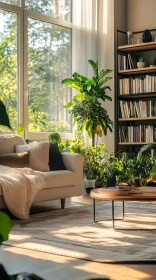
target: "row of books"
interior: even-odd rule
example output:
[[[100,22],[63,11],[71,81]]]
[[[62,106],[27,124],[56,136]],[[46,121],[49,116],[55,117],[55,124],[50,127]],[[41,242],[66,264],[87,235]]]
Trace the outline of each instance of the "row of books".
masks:
[[[123,70],[131,69],[136,68],[137,68],[137,60],[136,56],[129,53],[128,55],[124,55],[118,54],[118,71]]]
[[[119,93],[120,95],[125,94],[134,94],[141,93],[156,92],[156,76],[152,75],[147,75],[143,77],[139,77],[131,78],[133,77],[127,78],[119,79]]]
[[[119,129],[119,142],[124,142],[122,143],[131,142],[146,142],[151,143],[156,142],[156,127],[155,127],[148,125],[140,125],[138,126],[120,126]]]
[[[120,111],[120,115],[118,115],[122,118],[141,118],[152,117],[156,117],[156,100],[152,101],[151,100],[149,101],[120,101],[119,103]]]

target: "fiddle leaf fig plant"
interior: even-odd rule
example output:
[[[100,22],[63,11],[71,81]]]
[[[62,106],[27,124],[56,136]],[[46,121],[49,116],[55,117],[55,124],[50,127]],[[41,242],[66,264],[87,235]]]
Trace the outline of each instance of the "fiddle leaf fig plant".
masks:
[[[73,115],[74,125],[77,124],[78,129],[81,131],[86,130],[90,138],[92,138],[92,146],[95,146],[95,135],[100,137],[103,135],[107,135],[108,130],[112,133],[113,126],[113,122],[110,118],[105,108],[103,108],[102,103],[107,100],[112,101],[112,99],[107,93],[106,95],[106,90],[111,90],[111,88],[107,85],[104,84],[113,78],[107,75],[113,71],[109,69],[104,69],[99,72],[98,65],[98,61],[88,60],[88,62],[92,67],[94,72],[94,76],[90,79],[86,77],[75,72],[72,76],[72,78],[67,78],[62,81],[62,84],[66,84],[68,88],[73,88],[79,91],[74,97],[73,95],[72,101],[65,105],[64,108],[69,108],[69,113]]]

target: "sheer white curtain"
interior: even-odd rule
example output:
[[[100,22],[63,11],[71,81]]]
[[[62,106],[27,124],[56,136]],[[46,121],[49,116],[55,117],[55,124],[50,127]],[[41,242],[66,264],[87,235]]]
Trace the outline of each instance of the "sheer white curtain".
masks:
[[[75,27],[73,31],[73,72],[77,72],[87,76],[91,76],[92,74],[90,66],[88,65],[88,61],[89,59],[96,60],[98,57],[98,34],[97,30],[98,24],[97,25],[98,0],[74,0],[73,3],[73,22]]]
[[[73,31],[73,64],[72,73],[77,72],[86,76],[90,78],[93,74],[91,67],[88,63],[88,59],[98,60],[100,70],[105,68],[114,69],[114,4],[114,0],[73,0],[73,22],[75,27]],[[107,104],[107,108],[112,119],[114,118],[113,102]],[[108,142],[109,148],[113,149],[113,136],[112,134]],[[112,96],[113,98],[114,86],[113,80],[111,84],[112,90]],[[91,142],[85,134],[87,144]],[[98,140],[106,142],[106,137]],[[105,109],[106,108],[106,104],[104,104]]]

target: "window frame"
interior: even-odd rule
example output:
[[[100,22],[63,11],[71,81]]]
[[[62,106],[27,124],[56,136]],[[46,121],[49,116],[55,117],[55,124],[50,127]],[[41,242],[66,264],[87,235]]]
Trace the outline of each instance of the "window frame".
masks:
[[[18,70],[17,79],[17,85],[18,109],[18,116],[17,123],[19,124],[24,122],[23,113],[23,44],[23,30],[22,26],[23,18],[23,12],[21,8],[21,7],[16,6],[0,2],[0,10],[2,10],[13,13],[17,14],[17,72]]]
[[[24,15],[24,63],[24,102],[25,106],[24,107],[24,118],[25,134],[25,138],[31,140],[36,139],[43,140],[48,139],[48,136],[53,132],[30,132],[28,129],[28,97],[29,93],[28,84],[28,19],[30,18],[46,22],[52,24],[53,24],[71,29],[71,35],[72,33],[72,29],[73,25],[72,23],[61,20],[55,19],[49,16],[47,16],[27,10],[25,10]],[[72,132],[72,125],[71,127],[71,132],[68,132],[60,133],[63,139],[71,138]],[[71,72],[72,70],[72,64],[71,66]],[[72,58],[72,53],[71,56]]]
[[[71,29],[71,59],[70,76],[72,73],[72,65],[73,47],[72,49],[73,43],[73,37],[74,23],[63,20],[54,18],[53,17],[34,12],[27,9],[25,9],[25,0],[21,0],[21,7],[5,3],[0,2],[0,10],[5,10],[9,12],[17,13],[17,24],[18,22],[17,31],[17,46],[18,44],[17,52],[18,74],[18,120],[18,124],[24,123],[24,129],[23,136],[25,139],[36,140],[48,140],[48,136],[53,132],[32,132],[28,131],[28,96],[29,92],[28,85],[28,18],[30,18],[42,21]],[[61,137],[64,139],[72,138],[73,133],[72,122],[71,120],[71,132],[60,133]],[[71,95],[72,97],[72,90]],[[71,15],[72,20],[72,14]],[[71,6],[72,8],[72,3]]]

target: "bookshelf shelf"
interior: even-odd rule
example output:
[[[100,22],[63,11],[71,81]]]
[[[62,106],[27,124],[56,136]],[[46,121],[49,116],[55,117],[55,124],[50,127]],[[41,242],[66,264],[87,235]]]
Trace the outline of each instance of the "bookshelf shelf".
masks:
[[[153,143],[147,142],[119,142],[118,145],[139,145],[152,144],[156,144],[156,142],[151,142]]]
[[[155,41],[153,42],[144,43],[138,44],[128,45],[118,46],[118,51],[120,51],[126,53],[133,52],[142,51],[155,50],[156,48],[156,43]]]
[[[131,75],[129,76],[138,75],[142,75],[147,74],[156,73],[156,66],[151,67],[137,68],[134,69],[122,70],[121,70],[117,73],[120,75],[126,76]]]
[[[149,143],[156,144],[156,66],[140,68],[137,68],[139,58],[143,57],[146,62],[146,66],[150,65],[150,57],[152,56],[156,57],[156,45],[156,41],[138,44],[129,45],[125,45],[127,38],[127,32],[117,30],[116,39],[116,67],[115,98],[115,152],[126,152],[131,157],[137,155],[142,145],[149,144]],[[134,38],[135,40],[140,36],[140,32],[134,32]],[[156,33],[156,29],[152,29],[151,31]],[[155,54],[151,54],[150,51],[155,51]],[[149,54],[145,56],[144,52],[148,52]],[[120,42],[124,42],[123,46]]]
[[[156,92],[148,92],[150,93],[146,93],[132,94],[118,94],[118,99],[135,99],[150,98],[156,98]]]
[[[120,118],[117,120],[122,121],[156,121],[156,117],[148,117],[144,118]]]

